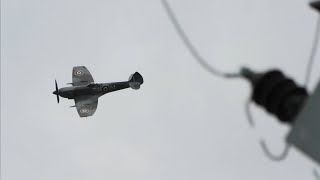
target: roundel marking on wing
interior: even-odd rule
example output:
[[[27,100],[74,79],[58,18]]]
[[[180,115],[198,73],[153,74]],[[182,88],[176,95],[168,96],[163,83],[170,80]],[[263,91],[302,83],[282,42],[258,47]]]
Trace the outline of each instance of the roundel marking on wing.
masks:
[[[91,111],[88,109],[84,109],[86,108],[82,109],[81,108],[80,113],[89,113]]]
[[[105,86],[101,89],[104,91],[108,91],[108,88],[109,87]]]
[[[81,70],[75,70],[74,74],[77,76],[81,76],[85,73]]]

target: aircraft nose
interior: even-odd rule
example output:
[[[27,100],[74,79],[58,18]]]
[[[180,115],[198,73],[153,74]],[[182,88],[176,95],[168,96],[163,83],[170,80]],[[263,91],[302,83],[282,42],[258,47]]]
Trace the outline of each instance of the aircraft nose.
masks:
[[[53,94],[57,95],[57,91],[54,91]]]

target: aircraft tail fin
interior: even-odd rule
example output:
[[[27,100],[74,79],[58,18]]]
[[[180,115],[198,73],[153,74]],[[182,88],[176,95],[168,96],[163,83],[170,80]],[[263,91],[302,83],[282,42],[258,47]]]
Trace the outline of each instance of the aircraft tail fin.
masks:
[[[143,84],[144,81],[143,78],[140,73],[136,72],[129,77],[129,81],[127,82],[129,82],[129,86],[133,89],[139,89],[141,84]]]

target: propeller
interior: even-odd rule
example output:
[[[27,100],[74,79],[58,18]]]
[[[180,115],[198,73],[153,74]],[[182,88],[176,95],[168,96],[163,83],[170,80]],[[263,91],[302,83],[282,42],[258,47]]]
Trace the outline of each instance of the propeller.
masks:
[[[55,85],[56,91],[55,91],[52,93],[57,95],[57,101],[59,104],[59,91],[56,79],[55,81]]]

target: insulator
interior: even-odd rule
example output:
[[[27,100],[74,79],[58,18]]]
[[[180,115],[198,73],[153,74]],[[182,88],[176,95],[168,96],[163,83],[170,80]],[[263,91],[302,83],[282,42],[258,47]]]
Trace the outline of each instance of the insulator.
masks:
[[[244,75],[249,79],[253,86],[253,90],[252,99],[255,103],[265,108],[268,112],[277,116],[280,121],[288,123],[293,123],[296,116],[302,108],[308,96],[306,89],[297,85],[294,81],[284,76],[283,73],[278,70],[272,70],[265,73],[259,74],[254,73],[247,70]]]

